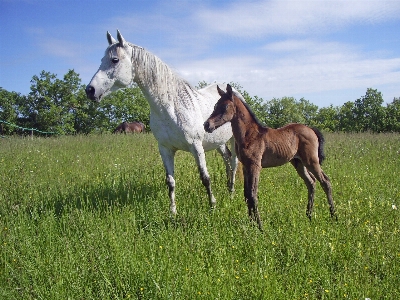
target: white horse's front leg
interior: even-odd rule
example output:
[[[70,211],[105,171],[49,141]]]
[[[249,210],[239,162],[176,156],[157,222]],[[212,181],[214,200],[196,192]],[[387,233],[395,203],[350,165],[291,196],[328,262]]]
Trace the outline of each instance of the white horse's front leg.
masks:
[[[169,189],[170,207],[170,211],[172,216],[176,216],[177,212],[175,200],[175,190],[174,169],[174,159],[175,153],[176,151],[165,147],[159,144],[159,150],[164,166],[166,173],[166,185],[167,183]]]
[[[227,179],[227,186],[230,191],[232,186],[231,178],[232,180],[232,176],[231,159],[231,153],[227,146],[225,144],[218,146],[217,150],[223,158],[225,164]]]
[[[216,200],[212,193],[211,186],[210,177],[207,170],[204,150],[202,146],[201,142],[198,142],[193,144],[192,153],[196,161],[199,171],[202,182],[206,189],[209,197],[209,203],[211,208],[214,208],[216,204]]]
[[[237,155],[235,147],[235,140],[233,136],[230,140],[231,148],[231,167],[232,171],[231,176],[231,181],[230,192],[234,193],[234,187],[236,174],[238,166],[239,161]]]
[[[234,152],[234,148],[232,152],[229,149],[225,144],[218,146],[217,150],[221,155],[223,158],[225,165],[226,169],[227,181],[227,185],[229,192],[233,193],[234,189],[235,175],[237,167],[237,158],[235,153]]]

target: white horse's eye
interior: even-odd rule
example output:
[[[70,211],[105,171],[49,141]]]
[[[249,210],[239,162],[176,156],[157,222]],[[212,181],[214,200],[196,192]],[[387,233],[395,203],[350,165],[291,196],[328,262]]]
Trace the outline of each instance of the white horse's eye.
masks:
[[[119,59],[117,57],[113,57],[112,60],[113,63],[115,64],[119,62]]]

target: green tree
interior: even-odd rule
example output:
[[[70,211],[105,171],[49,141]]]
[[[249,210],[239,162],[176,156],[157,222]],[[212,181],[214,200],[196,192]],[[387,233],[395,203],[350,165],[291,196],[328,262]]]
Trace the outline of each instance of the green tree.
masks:
[[[87,134],[96,131],[96,122],[97,110],[100,105],[96,102],[90,101],[86,96],[85,92],[84,87],[80,88],[75,95],[76,97],[74,100],[74,106],[71,107],[71,113],[75,116],[73,117],[74,127],[74,132],[78,134]]]
[[[354,107],[354,114],[356,121],[356,131],[366,131],[370,130],[374,132],[380,132],[384,130],[385,110],[383,106],[382,107],[383,99],[382,94],[375,89],[368,88],[366,94],[362,97],[356,100]]]
[[[63,77],[63,79],[58,79],[56,75],[48,72],[42,71],[39,76],[33,76],[31,83],[31,90],[24,104],[22,109],[25,121],[27,126],[43,131],[54,131],[60,134],[84,134],[95,132],[112,131],[117,125],[123,121],[140,121],[144,123],[148,129],[150,111],[148,103],[139,88],[135,86],[121,90],[111,94],[103,99],[100,103],[93,102],[87,99],[85,92],[85,88],[82,84],[78,74],[73,70],[69,70]]]
[[[23,97],[18,93],[14,92],[10,92],[0,87],[0,134],[12,134],[17,131],[16,127],[11,126],[6,123],[16,124],[18,120],[18,108],[19,104],[23,102]]]
[[[394,98],[392,102],[387,105],[386,110],[386,125],[385,127],[386,131],[396,132],[400,132],[400,98]]]
[[[75,122],[75,117],[77,110],[82,106],[83,92],[84,88],[78,75],[74,70],[70,70],[64,75],[63,80],[58,79],[56,75],[49,72],[42,71],[39,76],[33,76],[31,83],[31,90],[23,107],[22,110],[30,126],[39,130],[47,132],[49,131],[61,134],[67,134],[76,133]]]
[[[316,126],[322,130],[328,131],[330,132],[334,132],[339,130],[339,110],[341,110],[337,107],[333,107],[333,105],[328,106],[330,107],[324,107],[319,109],[315,118],[315,120]]]
[[[348,132],[353,132],[357,131],[356,120],[354,112],[355,109],[354,102],[348,101],[341,106],[339,110],[338,117],[338,127],[339,131]]]
[[[210,84],[203,80],[204,81],[200,81],[199,80],[198,85],[195,86],[196,89],[201,89],[209,85],[210,85]]]
[[[138,86],[134,85],[134,86],[117,91],[111,94],[102,100],[97,110],[97,114],[96,119],[97,125],[96,127],[105,129],[109,131],[114,130],[117,125],[124,121],[130,122],[135,121],[139,121],[145,124],[147,130],[149,130],[150,116],[150,107],[146,99]]]
[[[304,120],[304,122],[303,123],[309,126],[315,126],[316,124],[316,119],[318,111],[318,106],[303,98],[301,98],[297,103],[298,108]]]
[[[281,127],[289,123],[305,123],[306,119],[303,115],[302,110],[299,106],[295,98],[291,97],[283,97],[281,98],[274,98],[269,101],[267,101],[264,107],[268,115],[267,120],[267,125],[271,127],[276,128]]]

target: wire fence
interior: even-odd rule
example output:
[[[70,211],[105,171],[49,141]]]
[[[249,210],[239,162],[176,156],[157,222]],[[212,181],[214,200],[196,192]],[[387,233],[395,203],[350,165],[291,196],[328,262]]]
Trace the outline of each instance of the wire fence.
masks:
[[[43,134],[57,134],[56,132],[44,131],[39,130],[35,128],[27,128],[19,126],[15,124],[13,124],[3,120],[0,120],[0,123],[3,123],[9,126],[20,129],[23,131],[30,131],[30,132],[33,137],[33,132],[37,132]],[[1,135],[0,136],[1,138],[5,138],[5,136]]]

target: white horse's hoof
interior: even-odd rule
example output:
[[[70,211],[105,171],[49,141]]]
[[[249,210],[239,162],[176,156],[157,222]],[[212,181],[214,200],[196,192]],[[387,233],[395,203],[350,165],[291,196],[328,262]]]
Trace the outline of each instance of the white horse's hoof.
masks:
[[[178,214],[177,213],[176,205],[172,205],[174,206],[170,206],[170,212],[172,217],[174,217]]]

